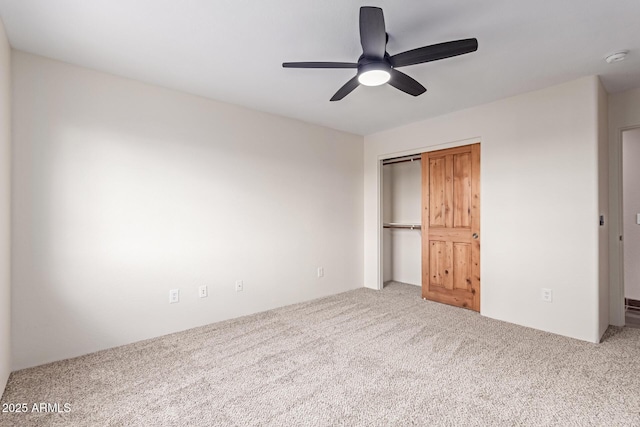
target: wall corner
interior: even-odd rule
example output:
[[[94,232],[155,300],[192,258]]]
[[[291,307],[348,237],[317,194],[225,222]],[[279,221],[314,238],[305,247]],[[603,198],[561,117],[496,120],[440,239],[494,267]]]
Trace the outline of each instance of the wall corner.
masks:
[[[11,369],[11,270],[11,188],[11,49],[2,20],[0,19],[0,322],[0,397],[4,391]]]

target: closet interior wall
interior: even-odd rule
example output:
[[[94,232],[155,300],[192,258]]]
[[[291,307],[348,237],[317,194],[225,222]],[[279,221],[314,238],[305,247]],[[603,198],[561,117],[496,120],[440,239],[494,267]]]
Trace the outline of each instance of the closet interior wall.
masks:
[[[387,164],[383,165],[383,224],[421,224],[421,165],[419,160]],[[383,230],[383,276],[384,282],[395,281],[421,286],[421,234],[420,229],[397,228],[385,228]]]

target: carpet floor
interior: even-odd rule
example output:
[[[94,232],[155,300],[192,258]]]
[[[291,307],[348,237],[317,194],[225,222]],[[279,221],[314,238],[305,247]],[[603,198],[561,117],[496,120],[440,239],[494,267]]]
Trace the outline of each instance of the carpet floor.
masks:
[[[449,426],[590,426],[640,426],[640,329],[610,328],[601,344],[592,344],[482,317],[474,312],[421,300],[419,287],[393,283],[381,291],[362,289],[214,324],[166,336],[12,373],[1,403],[28,403],[51,402],[70,403],[70,413],[0,413],[1,426],[307,426],[384,426],[388,425]]]

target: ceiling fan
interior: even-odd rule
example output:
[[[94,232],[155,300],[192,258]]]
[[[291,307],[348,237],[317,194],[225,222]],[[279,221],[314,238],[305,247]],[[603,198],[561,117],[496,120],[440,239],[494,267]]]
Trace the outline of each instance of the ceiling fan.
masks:
[[[342,99],[360,85],[377,86],[387,83],[396,88],[410,95],[417,96],[425,92],[426,88],[409,76],[397,70],[397,68],[412,65],[443,59],[476,51],[478,47],[477,39],[473,38],[447,42],[422,47],[396,54],[391,56],[386,51],[388,36],[386,32],[383,12],[381,8],[373,7],[360,7],[360,36],[363,52],[357,63],[345,62],[286,62],[282,64],[284,68],[353,68],[357,69],[357,74],[338,90],[330,100],[337,101]]]

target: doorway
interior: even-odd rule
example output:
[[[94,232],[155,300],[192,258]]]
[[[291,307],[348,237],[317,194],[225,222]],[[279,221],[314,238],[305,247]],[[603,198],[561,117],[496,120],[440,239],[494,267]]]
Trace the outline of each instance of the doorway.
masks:
[[[623,246],[623,272],[625,315],[625,325],[640,328],[640,264],[638,260],[640,256],[640,128],[635,128],[622,131],[622,224]]]

